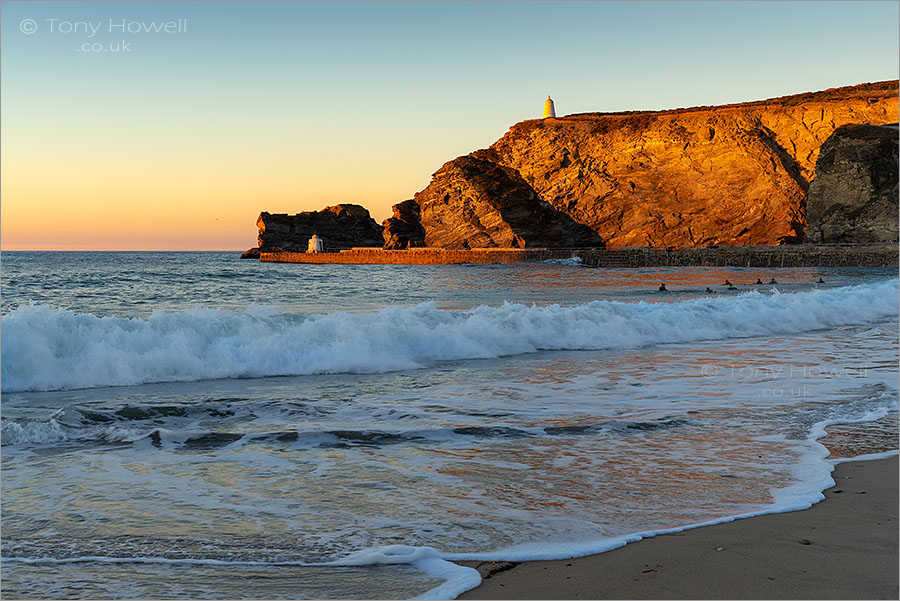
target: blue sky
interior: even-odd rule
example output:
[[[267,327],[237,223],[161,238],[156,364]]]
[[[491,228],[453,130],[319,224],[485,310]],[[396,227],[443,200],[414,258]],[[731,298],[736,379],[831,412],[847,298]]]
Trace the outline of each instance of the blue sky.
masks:
[[[559,113],[660,109],[739,102],[898,77],[898,2],[886,2],[2,2],[2,15],[2,144],[3,248],[47,245],[25,230],[32,214],[68,211],[66,220],[105,217],[121,229],[141,226],[157,233],[136,245],[185,247],[195,242],[178,237],[184,223],[218,211],[206,247],[246,248],[254,241],[256,213],[313,210],[339,202],[363,203],[379,221],[388,215],[392,204],[413,196],[445,161],[493,143],[515,122],[540,116],[543,100],[551,93]],[[186,20],[185,32],[123,34],[108,27],[123,20],[144,23]],[[138,238],[102,239],[97,232],[72,245],[118,248]],[[59,31],[61,22],[100,22],[96,36]],[[128,52],[81,52],[83,43],[127,44]],[[22,32],[25,19],[33,20],[36,32]],[[123,202],[146,216],[122,211]]]

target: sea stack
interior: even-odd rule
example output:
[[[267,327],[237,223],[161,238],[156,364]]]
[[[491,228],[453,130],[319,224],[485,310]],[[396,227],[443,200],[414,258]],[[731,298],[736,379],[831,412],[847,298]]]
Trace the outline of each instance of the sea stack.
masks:
[[[542,118],[546,119],[548,117],[552,118],[556,118],[555,108],[554,103],[549,94],[548,97],[544,104],[543,114]]]

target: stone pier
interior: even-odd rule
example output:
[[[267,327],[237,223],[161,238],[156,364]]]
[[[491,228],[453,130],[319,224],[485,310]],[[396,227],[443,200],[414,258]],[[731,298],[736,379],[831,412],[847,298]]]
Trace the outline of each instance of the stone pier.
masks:
[[[456,250],[437,248],[417,248],[405,250],[386,250],[379,248],[360,248],[324,253],[265,252],[259,253],[262,262],[321,264],[399,264],[420,265],[540,262],[578,257],[587,265],[611,268],[630,268],[671,266],[786,267],[811,267],[858,266],[871,267],[898,266],[898,246],[894,244],[878,245],[798,245],[776,246],[726,246],[698,249],[667,249],[632,247],[615,249],[569,248],[484,249]]]

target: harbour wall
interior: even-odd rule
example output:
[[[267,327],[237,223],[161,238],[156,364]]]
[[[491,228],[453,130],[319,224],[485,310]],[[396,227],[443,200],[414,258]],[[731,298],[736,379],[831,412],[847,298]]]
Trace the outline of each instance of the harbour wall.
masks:
[[[260,260],[264,262],[320,264],[397,264],[420,265],[539,262],[577,257],[586,265],[611,268],[628,268],[680,266],[781,267],[809,267],[860,266],[869,267],[898,266],[898,248],[896,244],[872,245],[821,245],[755,246],[727,246],[697,249],[667,249],[632,247],[615,249],[575,248],[478,249],[456,250],[437,248],[417,248],[405,250],[386,250],[379,248],[356,248],[334,252],[317,253],[271,252],[260,252]]]

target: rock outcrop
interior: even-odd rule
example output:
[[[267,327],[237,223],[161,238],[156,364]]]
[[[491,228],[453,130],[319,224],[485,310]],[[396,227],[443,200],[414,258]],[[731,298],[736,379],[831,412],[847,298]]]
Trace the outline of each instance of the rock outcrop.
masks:
[[[393,206],[393,216],[383,222],[384,248],[398,250],[425,246],[425,231],[420,222],[421,216],[420,208],[415,200],[409,199]]]
[[[837,129],[821,147],[816,164],[816,177],[810,184],[807,211],[809,226],[806,241],[820,243],[869,243],[890,242],[898,240],[898,183],[900,179],[898,168],[898,128],[863,125],[846,125]]]
[[[309,238],[316,233],[322,238],[327,249],[336,250],[357,247],[379,247],[383,245],[382,228],[371,217],[367,209],[359,205],[351,204],[340,204],[318,211],[304,212],[292,215],[262,212],[257,219],[259,250],[263,252],[287,251],[292,252],[306,252]]]
[[[435,173],[430,185],[415,196],[426,245],[459,248],[486,246],[591,245],[599,243],[573,228],[572,220],[589,228],[611,247],[633,246],[700,247],[712,244],[773,245],[802,241],[806,224],[806,200],[821,145],[839,126],[850,123],[886,124],[898,122],[898,82],[889,81],[741,104],[650,112],[580,114],[520,122],[491,147],[450,161]],[[414,210],[401,209],[404,232],[414,230]],[[386,222],[388,232],[395,232],[395,221]]]
[[[386,248],[403,248],[403,240],[419,242],[418,234],[404,235],[413,231],[412,226],[418,208],[419,225],[424,235],[424,246],[452,249],[487,248],[566,247],[603,246],[603,241],[595,232],[555,209],[540,197],[535,191],[515,170],[469,154],[449,162],[434,174],[431,184],[412,199],[395,207],[395,216],[385,222]]]

